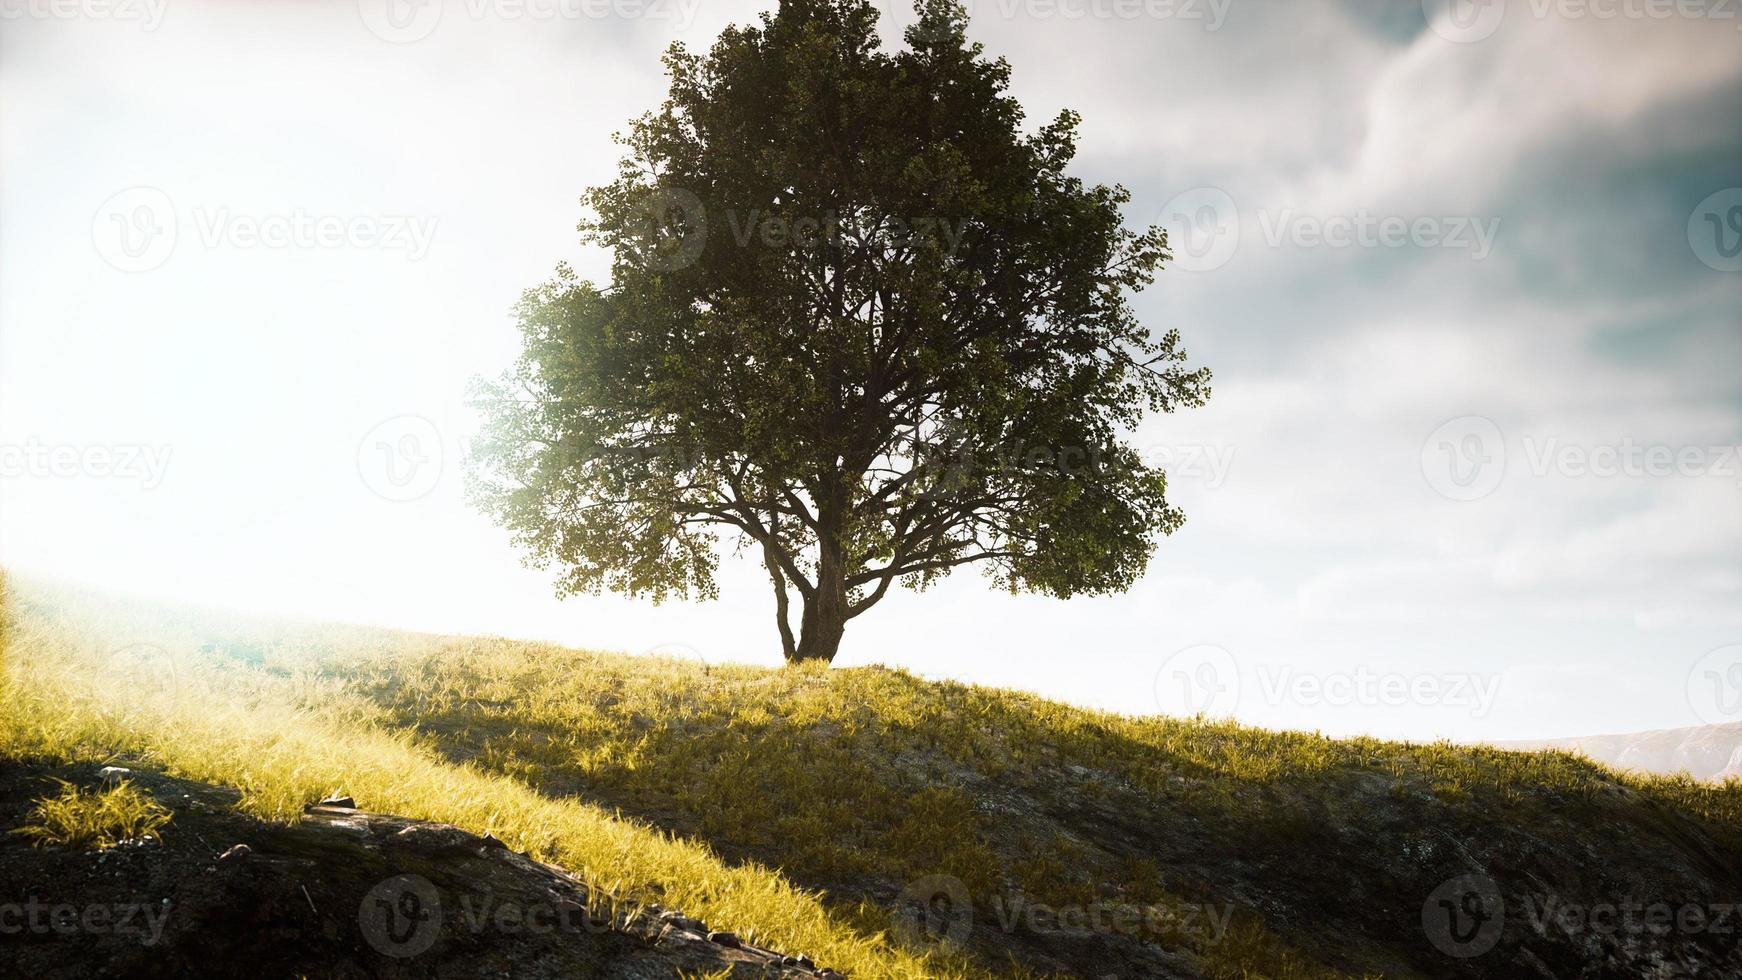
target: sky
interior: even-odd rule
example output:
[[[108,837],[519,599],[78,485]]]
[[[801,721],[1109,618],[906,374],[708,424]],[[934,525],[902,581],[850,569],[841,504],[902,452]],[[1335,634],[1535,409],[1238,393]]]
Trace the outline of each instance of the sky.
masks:
[[[1067,600],[1001,593],[970,568],[924,594],[896,593],[850,626],[837,665],[884,664],[1131,713],[1202,712],[1272,727],[1419,739],[1534,739],[1742,720],[1742,13],[1732,3],[1602,1],[1261,3],[1248,0],[973,0],[970,36],[1013,64],[1013,89],[1036,126],[1068,106],[1084,116],[1076,174],[1131,189],[1127,223],[1168,227],[1176,259],[1134,306],[1153,329],[1175,328],[1216,381],[1207,407],[1149,418],[1132,439],[1170,472],[1170,495],[1188,517],[1127,594]],[[779,663],[771,590],[758,563],[727,557],[718,602],[662,604],[610,596],[563,599],[462,496],[469,378],[497,376],[518,353],[510,304],[562,261],[603,282],[606,256],[578,242],[579,195],[614,174],[613,134],[664,96],[658,54],[675,39],[702,50],[721,29],[772,5],[704,0],[386,0],[229,3],[194,0],[0,0],[0,561],[7,569],[199,605],[729,661]],[[890,45],[912,11],[880,2]]]

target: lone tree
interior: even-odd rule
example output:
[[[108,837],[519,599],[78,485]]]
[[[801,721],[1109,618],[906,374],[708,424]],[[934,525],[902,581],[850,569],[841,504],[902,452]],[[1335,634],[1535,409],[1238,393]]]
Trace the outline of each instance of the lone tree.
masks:
[[[475,387],[486,422],[471,463],[471,499],[511,533],[533,567],[559,566],[558,595],[609,589],[632,595],[715,597],[720,531],[760,556],[772,580],[779,633],[787,661],[832,660],[848,622],[877,604],[897,580],[920,590],[958,566],[983,562],[1000,587],[1065,596],[1126,590],[1146,567],[1156,533],[1171,533],[1184,519],[1165,499],[1165,478],[1121,439],[1145,414],[1204,402],[1210,372],[1187,369],[1176,331],[1154,338],[1127,304],[1170,256],[1165,230],[1127,231],[1120,217],[1129,192],[1068,176],[1079,116],[1067,111],[1031,135],[1022,132],[1023,110],[1007,92],[1010,67],[965,40],[966,13],[948,0],[920,0],[904,51],[881,50],[875,8],[865,0],[787,0],[755,26],[726,29],[705,58],[674,44],[665,56],[670,97],[616,139],[627,148],[615,181],[587,192],[583,238],[613,253],[609,287],[581,280],[565,265],[517,304],[525,353],[501,381]]]

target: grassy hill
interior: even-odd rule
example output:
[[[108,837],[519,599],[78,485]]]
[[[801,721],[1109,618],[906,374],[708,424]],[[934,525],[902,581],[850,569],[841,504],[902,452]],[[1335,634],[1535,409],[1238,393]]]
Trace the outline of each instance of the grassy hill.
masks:
[[[240,790],[240,810],[267,821],[298,821],[307,803],[344,791],[366,809],[452,823],[564,867],[624,903],[658,902],[775,949],[802,950],[854,977],[1324,977],[1701,976],[1742,970],[1734,922],[1713,921],[1742,897],[1742,784],[1619,775],[1574,755],[1277,733],[1208,720],[1128,717],[1067,706],[1019,693],[923,680],[892,669],[759,669],[600,653],[499,639],[436,636],[194,613],[8,580],[0,604],[0,759],[125,762]],[[1670,928],[1626,908],[1669,908]],[[1677,913],[1704,909],[1703,925]]]

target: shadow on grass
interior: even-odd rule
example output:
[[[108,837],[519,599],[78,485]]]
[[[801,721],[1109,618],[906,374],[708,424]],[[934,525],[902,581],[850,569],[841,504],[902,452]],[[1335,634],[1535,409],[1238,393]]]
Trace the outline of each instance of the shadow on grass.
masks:
[[[1632,896],[1711,904],[1742,897],[1742,863],[1730,828],[1708,826],[1580,757],[1266,732],[1213,722],[1129,719],[1069,708],[1021,695],[923,681],[901,672],[866,668],[796,678],[682,665],[652,688],[625,662],[553,713],[550,699],[470,699],[459,682],[442,705],[396,697],[397,685],[375,684],[379,704],[449,758],[513,777],[549,795],[584,798],[709,845],[726,860],[774,866],[798,885],[823,891],[837,913],[872,931],[898,922],[909,883],[942,877],[961,881],[976,912],[968,945],[984,960],[1090,975],[1165,967],[1163,948],[1188,952],[1214,976],[1257,967],[1288,976],[1322,976],[1313,961],[1349,973],[1506,976],[1527,936],[1546,962],[1580,963],[1576,936],[1541,935],[1525,917],[1533,897],[1593,904]],[[1451,963],[1423,932],[1422,908],[1438,886],[1474,869],[1523,900],[1498,953],[1473,963]],[[1120,909],[1138,910],[1138,923],[1113,924]]]

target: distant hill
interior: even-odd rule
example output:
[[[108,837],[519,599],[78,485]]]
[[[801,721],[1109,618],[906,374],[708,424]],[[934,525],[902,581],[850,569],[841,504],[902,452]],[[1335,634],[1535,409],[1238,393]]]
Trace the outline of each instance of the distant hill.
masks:
[[[1742,776],[1742,722],[1621,734],[1542,740],[1524,740],[1496,742],[1497,747],[1525,750],[1554,748],[1578,752],[1616,768],[1665,775],[1684,772],[1699,779],[1716,780]]]

